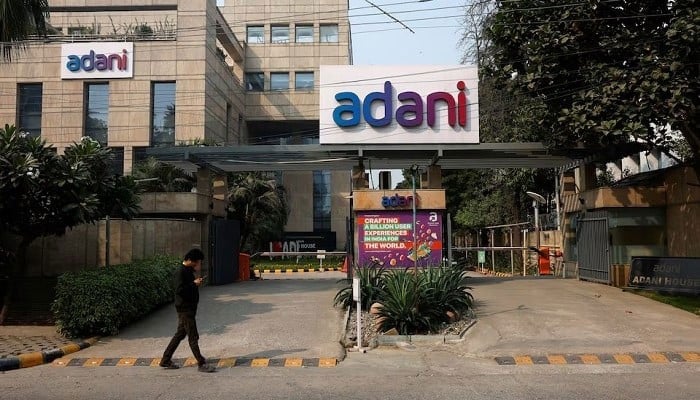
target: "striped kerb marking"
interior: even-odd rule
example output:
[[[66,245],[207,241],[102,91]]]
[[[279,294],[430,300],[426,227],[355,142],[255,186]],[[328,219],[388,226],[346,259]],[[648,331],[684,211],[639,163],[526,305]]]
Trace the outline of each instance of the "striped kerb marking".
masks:
[[[696,352],[651,352],[649,353],[627,353],[609,354],[607,353],[595,354],[588,353],[584,354],[561,354],[539,355],[499,356],[493,359],[500,365],[564,365],[581,364],[588,365],[611,364],[635,364],[652,363],[663,364],[693,362],[700,362],[700,353]]]
[[[274,367],[321,367],[323,368],[334,367],[338,365],[338,360],[332,357],[326,358],[262,358],[228,357],[230,358],[212,359],[209,361],[218,368],[247,367],[257,368]],[[110,366],[123,367],[158,367],[162,358],[146,358],[125,357],[121,358],[74,358],[72,359],[62,358],[57,359],[52,362],[52,366],[63,367],[106,367]],[[199,366],[195,358],[188,358],[186,359],[173,359],[172,362],[181,367],[194,367]]]

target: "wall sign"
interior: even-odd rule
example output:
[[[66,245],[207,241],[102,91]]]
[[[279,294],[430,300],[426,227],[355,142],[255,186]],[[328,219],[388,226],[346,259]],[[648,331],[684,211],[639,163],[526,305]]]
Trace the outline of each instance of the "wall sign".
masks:
[[[461,66],[320,66],[320,144],[353,144],[479,143],[478,76],[476,67]]]
[[[413,266],[417,258],[417,266],[440,266],[442,261],[442,215],[441,211],[420,210],[416,212],[416,250],[413,249],[413,216],[411,210],[394,210],[392,211],[373,211],[357,212],[356,217],[358,241],[358,263],[362,266],[375,262],[388,268],[404,268]]]
[[[700,294],[700,258],[681,258],[659,257],[632,257],[629,286],[643,289],[659,291],[680,292],[684,292]]]
[[[70,43],[62,44],[60,66],[62,79],[100,79],[133,78],[133,43],[129,42],[86,42],[84,43]]]

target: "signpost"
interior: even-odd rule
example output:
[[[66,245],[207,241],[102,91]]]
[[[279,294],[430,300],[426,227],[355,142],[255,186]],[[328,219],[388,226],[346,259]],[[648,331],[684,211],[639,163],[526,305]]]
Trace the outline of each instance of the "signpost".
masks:
[[[486,261],[485,260],[485,251],[483,250],[478,250],[478,263],[480,266],[481,271],[483,272],[484,267],[483,267]]]
[[[362,315],[361,298],[361,291],[360,278],[354,276],[353,281],[353,300],[356,301],[356,305],[357,307],[356,312],[357,322],[356,320],[357,336],[357,343],[356,347],[359,351],[364,353],[362,346],[362,342],[361,319]]]
[[[659,291],[693,293],[700,294],[700,258],[662,257],[632,257],[629,286],[641,289]]]

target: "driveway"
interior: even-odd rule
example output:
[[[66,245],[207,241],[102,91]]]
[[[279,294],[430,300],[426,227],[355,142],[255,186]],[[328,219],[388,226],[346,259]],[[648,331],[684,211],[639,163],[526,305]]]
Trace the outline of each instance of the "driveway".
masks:
[[[476,312],[478,321],[465,336],[465,340],[457,345],[458,351],[464,354],[482,357],[528,354],[646,352],[700,351],[700,316],[609,286],[581,281],[546,278],[499,278],[475,276],[470,283],[476,300]]]
[[[267,274],[264,280],[240,282],[221,286],[209,286],[200,290],[200,301],[197,319],[200,336],[200,347],[205,357],[212,358],[241,357],[262,357],[341,358],[344,353],[339,343],[342,327],[343,312],[333,308],[333,298],[338,288],[336,281],[343,273],[317,273],[313,277],[297,275],[298,279],[293,279],[289,276],[276,278]],[[70,358],[160,357],[176,328],[177,319],[174,307],[170,304],[137,323],[130,325],[116,336],[103,338],[96,345],[72,354]],[[192,357],[186,338],[180,345],[174,357],[179,358]]]

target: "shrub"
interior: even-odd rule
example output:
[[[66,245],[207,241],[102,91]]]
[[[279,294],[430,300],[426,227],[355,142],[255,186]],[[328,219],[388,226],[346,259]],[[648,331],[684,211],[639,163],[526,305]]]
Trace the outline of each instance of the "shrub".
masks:
[[[379,265],[373,265],[355,269],[355,276],[360,277],[362,294],[362,308],[367,311],[375,301],[381,303],[383,307],[379,310],[380,328],[383,332],[395,327],[400,334],[410,334],[436,332],[442,324],[449,321],[448,311],[461,316],[473,306],[473,295],[468,291],[472,288],[465,285],[466,273],[458,268],[446,267],[422,268],[416,274],[412,269],[388,271]],[[353,303],[351,281],[342,280],[348,284],[335,295],[335,306],[349,307]]]
[[[374,263],[369,265],[359,267],[355,265],[354,272],[354,276],[360,278],[361,306],[363,310],[369,310],[372,304],[378,301],[379,295],[382,291],[384,287],[384,277],[388,271],[382,266]],[[352,280],[347,279],[337,281],[346,285],[338,291],[334,299],[334,305],[348,308],[354,304],[353,295]]]
[[[133,263],[67,273],[60,276],[56,288],[56,296],[52,305],[52,311],[59,331],[70,337],[83,337],[91,335],[115,335],[120,328],[141,318],[163,304],[173,301],[174,293],[172,276],[179,263],[179,258],[167,256],[157,256],[150,259],[139,261]]]

